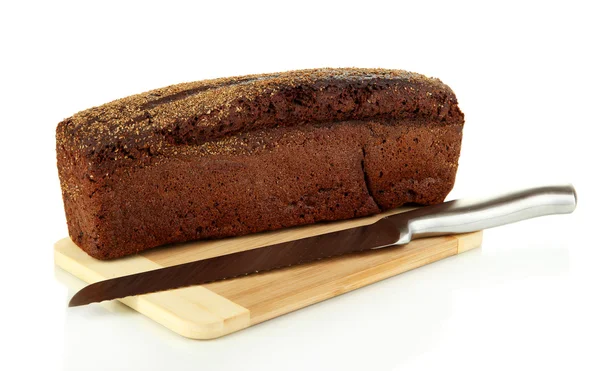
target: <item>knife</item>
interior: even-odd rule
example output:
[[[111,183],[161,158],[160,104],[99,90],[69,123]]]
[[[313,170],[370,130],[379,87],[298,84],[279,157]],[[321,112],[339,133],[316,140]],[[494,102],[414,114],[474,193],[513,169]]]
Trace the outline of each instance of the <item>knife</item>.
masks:
[[[75,294],[69,302],[69,307],[77,306],[135,295],[139,295],[202,284],[311,262],[326,258],[368,250],[403,245],[418,238],[473,232],[545,215],[570,213],[574,211],[577,203],[576,191],[572,185],[554,185],[519,190],[487,198],[454,200],[385,217],[369,225],[339,231],[197,261],[101,281],[87,286]]]

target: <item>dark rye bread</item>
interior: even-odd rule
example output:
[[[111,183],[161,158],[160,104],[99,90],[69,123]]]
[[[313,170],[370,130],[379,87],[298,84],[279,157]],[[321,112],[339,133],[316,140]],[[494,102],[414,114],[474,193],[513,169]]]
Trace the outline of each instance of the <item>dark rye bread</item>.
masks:
[[[400,70],[366,69],[317,69],[209,80],[175,85],[128,97],[80,112],[60,123],[57,128],[57,151],[58,167],[70,238],[91,256],[101,259],[116,258],[165,244],[198,239],[227,237],[311,223],[365,216],[408,203],[431,204],[442,202],[453,186],[459,155],[464,120],[453,91],[439,80]]]

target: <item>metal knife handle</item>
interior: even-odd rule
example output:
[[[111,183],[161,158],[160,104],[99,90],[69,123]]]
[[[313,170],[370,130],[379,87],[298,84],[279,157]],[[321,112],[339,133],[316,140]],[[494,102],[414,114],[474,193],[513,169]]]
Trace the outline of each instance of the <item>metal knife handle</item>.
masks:
[[[577,197],[574,187],[570,184],[539,187],[515,191],[489,198],[477,199],[460,199],[418,209],[405,213],[404,228],[409,229],[403,231],[399,244],[405,243],[416,238],[472,232],[546,215],[571,213],[576,209]],[[398,214],[399,217],[404,214]]]

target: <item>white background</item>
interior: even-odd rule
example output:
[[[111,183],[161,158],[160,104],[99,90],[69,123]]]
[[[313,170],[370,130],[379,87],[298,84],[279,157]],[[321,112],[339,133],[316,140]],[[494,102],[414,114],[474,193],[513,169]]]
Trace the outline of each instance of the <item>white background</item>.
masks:
[[[565,3],[516,1],[488,2],[361,2],[330,5],[326,2],[228,3],[219,1],[186,5],[167,0],[156,5],[94,2],[24,1],[0,5],[0,69],[2,266],[0,335],[3,341],[0,369],[130,370],[135,369],[243,369],[278,370],[337,369],[410,370],[600,369],[598,350],[599,320],[600,248],[596,234],[598,219],[598,129],[600,124],[599,13],[590,2],[569,1]],[[455,188],[449,198],[488,194],[523,186],[557,182],[573,182],[579,193],[579,207],[573,215],[542,218],[486,231],[482,248],[390,279],[214,341],[193,341],[182,338],[119,304],[66,309],[67,302],[80,282],[53,265],[52,244],[67,234],[55,162],[54,133],[57,122],[75,112],[128,95],[179,82],[234,75],[331,66],[381,67],[405,69],[440,78],[454,89],[466,118],[462,153]]]

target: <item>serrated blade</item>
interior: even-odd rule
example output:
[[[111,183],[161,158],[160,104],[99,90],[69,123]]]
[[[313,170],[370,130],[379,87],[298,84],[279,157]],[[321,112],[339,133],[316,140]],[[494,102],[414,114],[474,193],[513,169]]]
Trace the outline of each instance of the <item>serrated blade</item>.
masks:
[[[216,257],[183,264],[101,281],[87,286],[75,294],[69,302],[69,307],[79,306],[103,301],[203,284],[219,280],[237,277],[311,262],[325,258],[387,246],[397,243],[400,238],[399,228],[389,218],[384,218],[373,224],[316,236]]]

